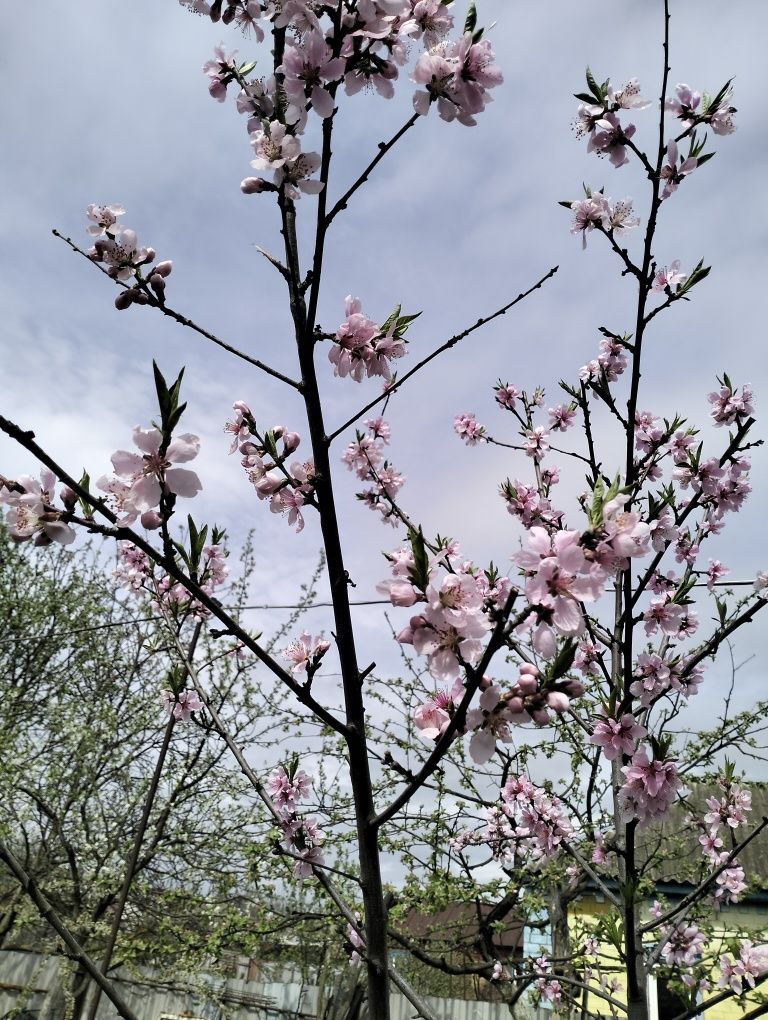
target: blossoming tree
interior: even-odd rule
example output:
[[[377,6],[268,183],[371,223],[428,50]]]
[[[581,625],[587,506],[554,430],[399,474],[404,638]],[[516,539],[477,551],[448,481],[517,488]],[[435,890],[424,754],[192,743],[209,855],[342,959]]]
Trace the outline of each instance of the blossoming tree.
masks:
[[[692,995],[711,993],[701,966],[708,939],[697,912],[709,896],[717,904],[736,901],[746,886],[737,855],[764,823],[748,827],[749,793],[728,770],[700,825],[704,876],[691,898],[645,911],[643,834],[663,820],[685,789],[685,772],[707,756],[683,759],[668,724],[705,683],[705,663],[765,605],[765,574],[740,598],[724,586],[725,566],[701,555],[747,498],[754,418],[751,389],[723,375],[709,396],[711,419],[724,433],[721,445],[705,450],[694,425],[667,408],[651,410],[640,380],[644,350],[660,315],[692,295],[710,272],[703,262],[686,268],[658,248],[657,225],[669,202],[684,202],[685,182],[712,158],[711,138],[734,131],[731,82],[710,96],[669,81],[669,10],[664,0],[664,59],[659,99],[645,99],[635,78],[620,88],[587,72],[585,92],[578,94],[576,133],[617,172],[634,163],[647,180],[643,210],[593,187],[568,202],[574,236],[608,245],[635,293],[624,324],[600,328],[599,354],[579,371],[564,365],[563,401],[547,408],[543,388],[529,392],[499,378],[495,403],[509,414],[513,438],[497,439],[469,412],[457,415],[454,430],[468,445],[505,445],[527,456],[528,478],[503,480],[499,492],[523,535],[518,552],[501,551],[506,570],[469,561],[456,540],[427,534],[401,494],[405,479],[387,456],[391,435],[382,408],[443,353],[547,283],[553,269],[513,300],[456,334],[399,375],[417,317],[397,304],[382,322],[370,317],[358,297],[347,296],[339,324],[318,321],[324,262],[337,221],[385,156],[425,117],[440,117],[458,131],[473,127],[503,79],[473,6],[457,21],[452,4],[431,0],[189,0],[181,6],[244,32],[269,64],[263,77],[222,45],[204,68],[212,99],[224,103],[232,91],[249,136],[254,174],[242,180],[242,192],[278,206],[282,251],[265,255],[284,286],[295,337],[296,369],[292,376],[225,342],[172,305],[172,263],[138,241],[118,205],[89,205],[90,251],[64,239],[117,286],[116,309],[148,306],[224,348],[255,372],[275,378],[304,400],[304,421],[270,427],[239,393],[226,429],[257,498],[295,530],[318,527],[327,564],[333,608],[333,637],[303,632],[277,657],[222,606],[222,534],[187,516],[185,530],[175,528],[177,507],[200,492],[201,480],[188,466],[200,450],[198,437],[182,431],[181,373],[170,383],[155,366],[158,420],[133,431],[134,450],[114,453],[112,473],[77,479],[19,425],[0,417],[0,428],[43,463],[43,475],[3,480],[7,524],[18,541],[75,543],[79,529],[114,539],[125,585],[150,592],[183,665],[164,698],[175,720],[205,717],[226,743],[279,832],[296,881],[315,877],[347,927],[353,955],[365,967],[370,1017],[385,1020],[394,983],[427,1019],[434,1015],[419,993],[389,962],[389,942],[399,937],[382,879],[382,848],[425,791],[447,782],[466,751],[474,768],[496,770],[496,788],[465,786],[463,800],[485,813],[453,828],[450,854],[468,882],[482,854],[494,858],[507,915],[543,877],[555,891],[589,881],[611,904],[613,924],[519,970],[493,959],[489,940],[477,968],[512,1005],[524,987],[565,1009],[576,1000],[592,1016],[595,1002],[635,1020],[648,1016],[647,975],[662,963],[688,979]],[[273,676],[292,705],[342,744],[353,810],[354,867],[360,907],[339,884],[322,825],[302,807],[311,787],[310,770],[291,758],[265,776],[251,764],[196,667],[193,633],[201,621]],[[400,533],[379,588],[402,618],[396,639],[432,686],[414,707],[404,742],[380,753],[370,713],[379,697],[355,631],[333,479],[340,462],[362,482],[359,500]],[[362,89],[387,97],[414,82],[413,113],[337,198],[331,195],[332,142]],[[97,963],[91,960],[7,847],[2,858],[75,956],[127,1019],[132,1013]],[[322,351],[349,392],[373,377],[384,387],[332,428],[317,376]],[[744,938],[737,952],[722,953],[719,997],[740,995],[766,971],[764,951]],[[543,744],[571,754],[567,782],[534,781],[529,763],[538,728]],[[558,507],[559,457],[576,460],[585,473],[585,489],[571,508]],[[322,697],[315,683],[332,648],[340,666],[342,713]],[[698,595],[712,598],[715,620],[700,630]],[[610,967],[600,959],[598,933],[613,946]],[[729,732],[751,740],[753,715]],[[312,240],[305,251],[296,232],[306,218]],[[518,731],[532,742],[524,753],[514,745]],[[627,118],[651,118],[640,130]]]

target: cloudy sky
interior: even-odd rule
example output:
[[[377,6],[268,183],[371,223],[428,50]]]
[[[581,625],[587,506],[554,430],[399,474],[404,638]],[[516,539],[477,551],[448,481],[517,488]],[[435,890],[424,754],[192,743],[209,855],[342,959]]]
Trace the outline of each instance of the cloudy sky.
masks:
[[[270,196],[242,196],[238,182],[250,172],[248,138],[233,105],[211,101],[200,67],[223,37],[245,58],[259,55],[255,44],[186,12],[173,0],[51,0],[32,17],[18,5],[5,4],[0,18],[0,54],[6,85],[0,94],[3,139],[0,412],[35,430],[41,444],[73,472],[103,473],[114,450],[129,445],[131,428],[154,417],[151,358],[170,376],[185,364],[186,428],[204,438],[199,467],[206,491],[195,503],[196,518],[225,525],[236,545],[249,528],[255,529],[258,561],[253,602],[291,602],[316,560],[321,538],[312,519],[299,537],[255,498],[220,430],[234,399],[246,399],[264,426],[282,423],[303,432],[302,412],[294,394],[149,309],[114,310],[112,284],[50,234],[53,226],[86,246],[84,209],[89,202],[121,202],[141,241],[175,262],[167,297],[172,306],[230,342],[291,374],[296,369],[282,282],[253,246],[278,251],[277,219]],[[549,404],[559,402],[555,385],[596,355],[601,324],[621,333],[633,327],[633,289],[598,236],[583,251],[558,200],[579,197],[583,181],[617,199],[632,196],[641,216],[647,207],[647,185],[635,167],[614,168],[588,154],[570,130],[586,64],[618,86],[637,75],[647,97],[658,95],[661,67],[662,2],[524,4],[513,0],[480,0],[480,22],[486,24],[506,80],[475,128],[441,122],[432,111],[387,159],[333,227],[328,249],[319,321],[330,331],[342,320],[344,295],[357,294],[369,316],[381,322],[396,304],[423,314],[411,330],[411,361],[523,290],[555,264],[561,269],[545,289],[450,352],[406,386],[387,412],[393,431],[391,459],[407,476],[402,505],[428,532],[459,537],[468,557],[507,566],[519,537],[495,490],[506,476],[529,478],[531,462],[506,450],[463,447],[451,430],[453,414],[473,410],[494,436],[515,441],[510,422],[494,407],[492,385],[499,377],[520,387],[546,386]],[[716,142],[717,157],[690,178],[664,208],[657,249],[661,262],[712,263],[713,273],[693,297],[657,319],[647,346],[642,407],[669,418],[678,410],[704,426],[704,439],[721,440],[706,426],[707,394],[722,371],[754,385],[761,410],[768,390],[764,332],[766,213],[766,5],[753,1],[730,5],[727,18],[720,2],[673,0],[671,80],[713,92],[734,75],[739,131]],[[341,103],[330,192],[337,196],[410,113],[412,88],[404,79],[395,101],[363,95]],[[360,599],[375,597],[375,583],[387,573],[379,553],[398,537],[354,501],[353,479],[338,470],[349,569]],[[764,521],[768,482],[764,454],[757,450],[752,503],[711,550],[741,579],[768,563]],[[335,380],[321,350],[321,377],[332,428],[379,391],[376,381]],[[383,642],[380,609],[359,609],[360,660],[397,670],[397,658]],[[756,628],[739,643],[738,659],[756,655],[741,673],[741,704],[764,695],[764,647]],[[0,438],[0,471],[9,476],[33,469],[25,453]],[[639,144],[655,145],[656,117],[651,110],[635,114]],[[606,430],[601,439],[605,463],[620,462],[620,438]],[[561,506],[581,488],[580,474],[565,470]],[[259,611],[249,625],[269,632],[281,616]],[[725,684],[726,668],[710,672],[713,693]],[[314,199],[304,198],[300,218],[311,223]],[[312,627],[330,626],[318,612]]]

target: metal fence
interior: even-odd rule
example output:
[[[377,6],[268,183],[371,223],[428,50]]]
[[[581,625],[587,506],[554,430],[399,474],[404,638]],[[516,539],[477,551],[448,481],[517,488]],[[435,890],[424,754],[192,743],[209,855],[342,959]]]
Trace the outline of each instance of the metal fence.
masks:
[[[151,971],[146,971],[141,980],[120,978],[121,992],[140,1020],[314,1020],[318,1015],[319,988],[295,981],[249,981],[238,979],[223,979],[202,975],[194,981],[180,980],[171,983],[159,981]],[[65,1020],[66,1004],[58,989],[62,988],[58,970],[67,963],[54,957],[19,951],[0,951],[0,1020],[10,1016],[20,1020]],[[424,997],[439,1020],[510,1020],[510,1011],[502,1004]],[[392,1020],[411,1020],[415,1010],[402,995],[391,995]],[[102,995],[97,1020],[114,1020],[117,1015],[114,1006]],[[515,1009],[514,1020],[536,1020],[537,1012],[521,1002]]]

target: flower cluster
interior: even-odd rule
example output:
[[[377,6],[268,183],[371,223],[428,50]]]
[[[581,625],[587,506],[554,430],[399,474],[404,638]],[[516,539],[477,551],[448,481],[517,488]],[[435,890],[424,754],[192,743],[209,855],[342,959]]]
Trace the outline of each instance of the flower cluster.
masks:
[[[379,584],[377,590],[388,596],[394,605],[408,607],[420,602],[426,603],[424,610],[411,618],[408,626],[398,634],[397,639],[402,643],[412,644],[417,654],[426,656],[430,674],[439,681],[452,681],[458,677],[464,664],[474,665],[482,655],[483,639],[491,625],[487,612],[487,586],[479,578],[472,563],[461,560],[459,548],[453,542],[443,546],[431,556],[427,556],[424,540],[420,535],[411,535],[411,547],[402,547],[387,555],[394,577]]]
[[[145,591],[156,605],[166,610],[179,609],[192,614],[198,618],[205,618],[209,612],[188,590],[185,586],[166,573],[158,577],[152,559],[131,541],[119,541],[117,551],[118,563],[113,575],[120,585],[132,592]],[[209,545],[203,545],[194,561],[187,556],[187,565],[196,576],[198,587],[207,594],[212,595],[226,580],[229,573],[227,562],[228,551],[217,541]]]
[[[727,861],[729,854],[720,835],[721,826],[726,826],[726,833],[731,833],[740,827],[748,825],[748,816],[751,810],[751,792],[736,784],[728,774],[720,783],[724,794],[720,797],[712,796],[705,801],[709,811],[697,822],[701,832],[699,841],[705,861],[712,870],[716,870]],[[736,903],[746,889],[745,872],[735,857],[716,877],[713,898],[714,908],[719,909],[722,904]]]
[[[477,40],[470,31],[454,42],[444,42],[434,45],[418,59],[413,74],[413,81],[425,88],[416,92],[413,100],[414,108],[419,115],[427,115],[431,103],[436,103],[440,117],[447,121],[455,120],[464,125],[476,125],[475,115],[481,112],[492,98],[487,91],[502,83],[503,77],[500,69],[494,62],[494,54],[487,40]]]
[[[384,448],[390,441],[390,428],[387,422],[379,417],[365,421],[366,432],[356,431],[355,441],[350,443],[340,459],[359,479],[372,483],[369,488],[357,493],[357,498],[365,505],[381,514],[383,520],[395,527],[399,522],[395,506],[395,500],[405,481],[405,477],[384,457]]]
[[[534,972],[540,975],[533,983],[533,989],[541,1002],[552,1004],[548,1008],[561,1002],[563,997],[563,990],[561,982],[551,976],[551,965],[545,956],[539,956],[533,963]]]
[[[729,988],[737,995],[741,995],[745,989],[745,985],[754,989],[757,979],[768,973],[768,945],[756,945],[749,939],[740,940],[739,956],[735,958],[732,953],[727,953],[720,956],[719,964],[721,975],[717,986],[721,988]]]
[[[538,862],[554,858],[563,843],[571,837],[573,829],[558,798],[535,786],[525,776],[511,776],[502,788],[500,805],[489,809],[486,829],[477,837],[465,834],[459,837],[459,844],[479,841],[490,846],[496,858],[511,868],[521,861]]]
[[[325,838],[314,818],[301,816],[298,811],[300,801],[310,793],[310,781],[308,775],[297,767],[295,760],[287,771],[281,765],[274,769],[267,780],[266,788],[278,815],[278,823],[282,832],[282,844],[295,860],[293,872],[295,878],[311,877],[314,867],[323,867],[324,857],[321,848]]]
[[[681,784],[675,762],[668,759],[649,759],[647,750],[643,746],[633,754],[629,764],[620,769],[626,778],[618,797],[623,820],[636,819],[642,824],[661,818],[666,814]]]
[[[404,356],[406,342],[403,336],[408,324],[416,316],[399,316],[399,306],[381,327],[363,313],[360,300],[348,295],[345,301],[345,320],[339,326],[332,338],[329,360],[334,366],[334,374],[340,377],[349,377],[358,382],[365,376],[379,376],[388,381],[391,377],[390,361]]]
[[[221,44],[203,67],[211,97],[223,103],[230,83],[238,84],[237,109],[248,116],[247,128],[254,151],[253,169],[274,174],[271,182],[263,177],[247,177],[240,185],[246,195],[277,189],[291,200],[323,190],[324,182],[312,177],[322,164],[318,152],[303,150],[302,138],[307,128],[310,111],[323,121],[334,115],[341,85],[348,96],[374,88],[382,97],[391,98],[402,67],[407,63],[411,44],[420,38],[427,49],[414,65],[413,80],[420,87],[413,99],[418,114],[426,114],[434,101],[442,118],[470,125],[491,99],[487,92],[502,82],[502,76],[488,42],[481,39],[482,30],[476,31],[473,13],[458,41],[445,40],[454,20],[441,0],[371,0],[346,7],[336,17],[335,10],[311,0],[226,0],[179,0],[184,6],[215,21],[235,24],[262,42],[266,23],[271,22],[270,32],[286,30],[279,64],[266,79],[252,78],[256,61],[241,63]]]
[[[532,610],[520,627],[520,632],[531,630],[534,648],[542,655],[550,657],[555,653],[556,635],[575,636],[583,630],[584,624],[580,604],[585,601],[594,601],[601,596],[605,574],[594,570],[592,562],[588,560],[580,543],[581,534],[577,531],[562,531],[552,535],[543,527],[531,527],[527,534],[528,548],[515,555],[515,560],[522,569],[526,578],[525,593]]]
[[[708,124],[716,135],[725,135],[733,133],[736,129],[732,116],[737,110],[731,105],[733,93],[731,82],[727,83],[714,98],[710,98],[682,83],[676,85],[676,95],[667,99],[665,103],[665,110],[673,114],[688,130],[700,124]]]
[[[740,426],[754,414],[752,389],[747,383],[739,390],[733,387],[729,378],[724,376],[719,390],[708,394],[708,400],[712,407],[710,414],[716,426],[734,425]]]
[[[456,434],[469,446],[474,446],[483,441],[485,438],[486,428],[478,423],[474,414],[470,413],[466,413],[455,416],[454,420],[453,427]]]
[[[66,546],[75,540],[75,532],[62,518],[62,513],[72,510],[77,499],[68,487],[63,487],[58,497],[63,505],[63,509],[56,509],[53,504],[57,497],[55,475],[48,469],[42,468],[39,481],[26,474],[15,481],[6,480],[0,475],[0,506],[9,507],[4,516],[4,522],[12,539],[19,542],[32,540],[36,546],[49,545],[52,541]]]
[[[617,719],[606,717],[596,722],[590,739],[591,743],[601,748],[606,759],[613,762],[619,755],[632,756],[637,746],[639,739],[647,735],[647,731],[645,727],[639,724],[632,714],[626,712]]]
[[[304,505],[313,503],[315,476],[314,463],[312,459],[287,463],[287,458],[300,446],[300,436],[280,424],[262,434],[258,430],[252,413],[248,405],[241,400],[233,403],[234,419],[225,424],[225,432],[233,436],[229,453],[239,451],[242,456],[241,463],[259,499],[268,500],[273,513],[286,513],[289,525],[295,525],[296,533],[304,528],[304,518],[301,510]]]
[[[633,79],[620,90],[614,90],[609,80],[600,86],[587,70],[587,83],[591,93],[580,94],[576,97],[582,101],[578,109],[575,131],[577,137],[588,137],[587,151],[608,156],[613,166],[618,168],[630,162],[626,152],[627,143],[635,133],[635,124],[621,125],[617,115],[622,110],[647,108],[651,103],[640,96],[640,89],[637,79]]]
[[[614,205],[601,191],[593,193],[587,188],[587,198],[568,203],[574,214],[574,218],[571,228],[571,233],[582,233],[582,246],[586,249],[587,233],[597,229],[611,236],[615,234],[621,235],[626,231],[637,227],[640,221],[638,217],[633,216],[633,202],[629,199],[617,201]]]
[[[495,750],[497,739],[508,744],[512,739],[509,726],[532,722],[542,727],[551,721],[551,713],[562,714],[570,708],[571,700],[584,694],[584,686],[574,679],[555,682],[546,681],[541,677],[537,666],[524,662],[519,668],[519,679],[506,691],[495,683],[485,680],[478,707],[467,712],[467,727],[475,731],[469,743],[469,752],[475,764],[483,764],[490,759]]]
[[[88,233],[96,239],[93,247],[88,253],[92,260],[104,265],[109,276],[122,283],[134,282],[120,292],[114,302],[117,310],[126,310],[132,303],[148,304],[152,295],[159,304],[164,304],[166,281],[172,270],[172,262],[168,260],[155,263],[156,253],[152,247],[139,247],[136,232],[121,225],[117,218],[125,212],[122,206],[90,204],[85,211],[91,223],[87,228]],[[143,268],[147,275],[142,274]]]
[[[661,953],[666,965],[673,967],[691,967],[701,956],[707,944],[706,938],[697,925],[680,922],[665,933],[665,941]]]

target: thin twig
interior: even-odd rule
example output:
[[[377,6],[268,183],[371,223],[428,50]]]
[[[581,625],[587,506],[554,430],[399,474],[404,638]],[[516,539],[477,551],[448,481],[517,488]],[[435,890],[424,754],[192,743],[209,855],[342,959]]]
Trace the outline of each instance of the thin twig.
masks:
[[[462,340],[478,329],[504,314],[536,290],[540,288],[560,269],[556,266],[551,269],[534,284],[515,298],[488,316],[480,318],[471,326],[450,338],[388,387],[386,391],[368,403],[327,437],[328,444],[366,413],[383,400],[387,399],[409,379],[443,352],[453,347]]]
[[[259,369],[272,377],[297,390],[301,391],[301,383],[272,368],[259,360],[250,356],[224,341],[199,325],[192,320],[159,301],[147,289],[148,305],[157,308],[165,315],[173,319],[180,324],[192,330],[236,357]],[[69,238],[54,228],[52,232],[54,236],[62,240],[73,250],[81,255],[107,275],[106,270],[92,259],[89,255]]]

